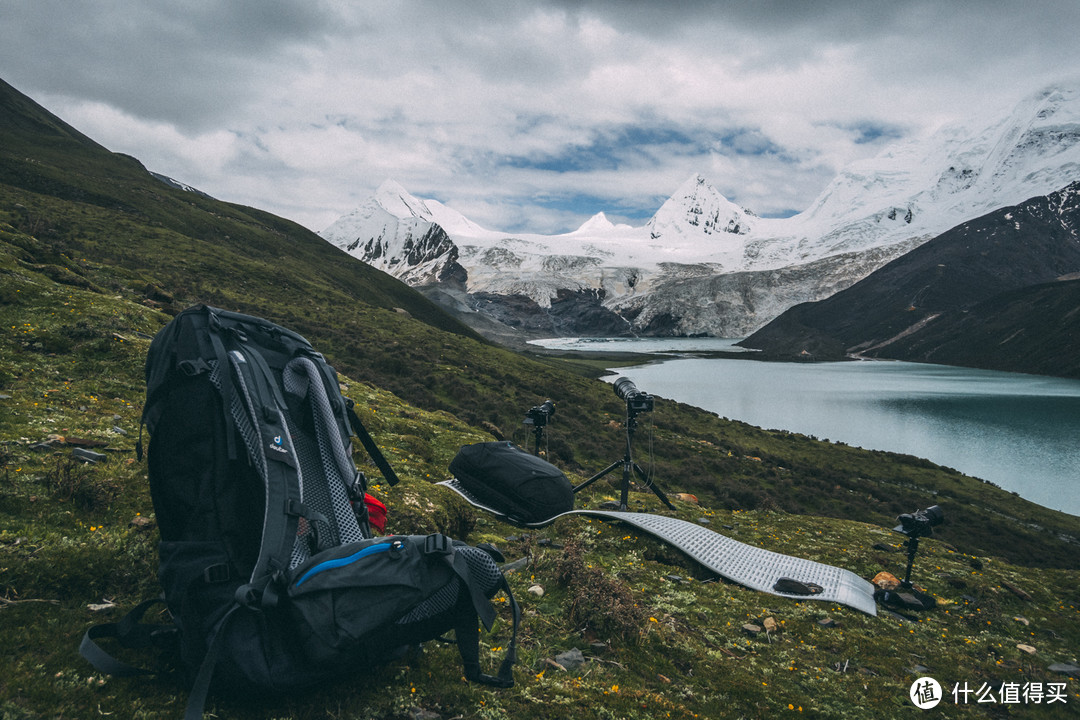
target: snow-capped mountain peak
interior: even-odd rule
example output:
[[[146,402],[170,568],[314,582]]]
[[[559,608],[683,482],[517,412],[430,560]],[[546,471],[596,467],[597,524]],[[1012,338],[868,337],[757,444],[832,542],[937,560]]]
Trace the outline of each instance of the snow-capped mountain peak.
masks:
[[[597,213],[571,233],[585,235],[600,232],[608,232],[616,228],[616,225],[607,218],[603,211]]]
[[[804,212],[791,218],[792,227],[819,228],[821,236],[837,238],[837,229],[858,226],[868,219],[878,222],[890,215],[906,219],[899,235],[920,236],[928,232],[935,233],[998,208],[1017,204],[1029,198],[1058,190],[1080,177],[1080,77],[1072,81],[1051,85],[1025,98],[1007,115],[983,127],[955,124],[943,127],[930,136],[901,142],[883,150],[877,157],[858,161],[845,168]],[[895,243],[897,233],[880,233],[877,246]]]
[[[386,179],[375,191],[374,200],[377,205],[390,214],[400,219],[414,218],[426,221],[433,221],[432,214],[426,203],[410,194],[402,185],[392,179]]]
[[[688,234],[707,237],[716,233],[727,233],[733,235],[747,235],[751,230],[750,213],[731,202],[719,193],[702,175],[697,174],[685,181],[649,220],[647,226],[654,238],[670,240],[674,236],[682,236]]]
[[[457,248],[437,219],[443,213],[450,222],[461,216],[437,202],[421,200],[411,195],[397,182],[389,180],[383,182],[372,196],[354,211],[342,217],[322,233],[323,237],[344,251],[362,258],[367,262],[411,284],[424,284],[438,281],[456,269]],[[468,221],[461,218],[459,225],[468,225]]]

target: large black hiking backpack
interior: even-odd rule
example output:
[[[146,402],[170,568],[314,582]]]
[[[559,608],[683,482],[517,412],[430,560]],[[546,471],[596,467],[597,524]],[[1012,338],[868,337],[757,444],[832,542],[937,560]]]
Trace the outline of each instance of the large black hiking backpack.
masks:
[[[392,656],[393,648],[407,648],[454,630],[467,679],[505,687],[511,686],[519,612],[491,547],[473,547],[441,535],[372,537],[364,497],[367,483],[351,458],[351,427],[391,485],[398,480],[339,388],[336,373],[302,336],[264,320],[203,305],[179,313],[152,341],[146,362],[147,398],[142,417],[151,436],[148,455],[150,488],[160,534],[159,577],[174,626],[166,629],[179,640],[179,655],[192,683],[187,718],[200,718],[212,679],[215,686],[289,690],[369,667]],[[116,660],[95,642],[109,636],[128,646],[143,645],[166,634],[160,627],[139,623],[148,601],[119,622],[90,628],[83,641],[81,653],[101,671],[128,675],[146,672]],[[480,673],[477,624],[490,628],[496,614],[489,599],[501,589],[507,593],[513,613],[514,636],[498,677]]]

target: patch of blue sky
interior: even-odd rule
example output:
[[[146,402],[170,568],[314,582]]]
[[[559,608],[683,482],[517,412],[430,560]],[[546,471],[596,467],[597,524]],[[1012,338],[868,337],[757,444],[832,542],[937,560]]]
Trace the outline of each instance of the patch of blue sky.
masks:
[[[752,128],[734,128],[723,134],[716,137],[715,142],[711,149],[716,153],[737,156],[770,156],[782,158],[788,155],[787,151],[781,146],[775,143],[760,131]]]
[[[791,217],[798,214],[802,210],[788,209],[782,209],[774,211],[761,213],[761,217],[772,219],[783,219]]]
[[[587,143],[569,144],[552,153],[507,156],[502,159],[502,164],[514,168],[558,173],[618,170],[655,164],[660,156],[666,157],[705,154],[715,150],[716,140],[711,134],[704,131],[691,131],[678,126],[648,125],[623,125],[594,132]]]
[[[529,198],[531,203],[550,210],[586,217],[590,217],[602,211],[613,222],[623,222],[631,224],[640,224],[650,218],[666,198],[658,198],[655,203],[648,206],[633,204],[608,197],[602,197],[585,193],[568,193],[555,195],[540,195]]]
[[[842,128],[854,134],[854,143],[860,145],[881,142],[889,142],[903,138],[905,134],[902,128],[898,126],[865,121],[848,125]]]

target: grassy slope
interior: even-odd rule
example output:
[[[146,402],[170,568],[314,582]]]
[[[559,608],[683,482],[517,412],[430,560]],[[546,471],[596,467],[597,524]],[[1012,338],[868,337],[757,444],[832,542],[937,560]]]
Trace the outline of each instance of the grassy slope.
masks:
[[[400,717],[416,706],[450,717],[524,716],[543,702],[548,717],[764,716],[801,707],[820,716],[863,717],[886,706],[901,714],[914,665],[925,665],[942,681],[1065,681],[1045,670],[1049,662],[1075,662],[1080,633],[1075,548],[1056,536],[1079,533],[1077,518],[1043,510],[990,486],[914,458],[858,450],[721,420],[686,406],[660,401],[652,419],[655,472],[666,490],[695,492],[703,505],[679,504],[681,517],[705,517],[736,539],[849,568],[867,577],[882,569],[903,574],[899,538],[885,529],[897,513],[941,501],[951,521],[939,539],[925,543],[915,575],[946,604],[917,622],[868,618],[845,608],[783,600],[711,580],[672,549],[619,528],[581,519],[567,520],[526,540],[432,486],[460,445],[486,439],[483,422],[514,432],[527,408],[548,396],[560,403],[550,447],[554,460],[579,479],[620,453],[620,406],[608,387],[550,360],[530,360],[485,344],[403,286],[341,256],[302,228],[262,213],[171,190],[150,181],[134,160],[106,154],[61,124],[53,136],[9,126],[0,149],[0,390],[0,524],[0,629],[11,650],[0,659],[0,717],[176,717],[183,690],[176,681],[105,680],[74,654],[82,631],[155,593],[155,533],[143,466],[131,457],[142,398],[141,366],[150,335],[169,320],[167,310],[200,300],[270,317],[304,332],[346,375],[373,431],[407,481],[386,493],[395,532],[447,531],[474,541],[495,540],[514,558],[530,553],[535,560],[512,581],[528,612],[517,688],[497,693],[458,682],[454,649],[432,647],[414,668],[400,664],[362,675],[364,681],[289,700],[219,701],[218,717]],[[577,645],[596,659],[572,674],[554,669],[544,660]],[[106,463],[82,466],[69,457],[76,438],[105,442]],[[773,615],[784,631],[766,639],[745,637],[742,623]],[[538,541],[541,537],[584,550],[580,561]],[[616,488],[598,483],[584,505],[612,496]],[[656,511],[652,494],[633,494],[635,506]],[[1034,598],[1023,602],[1002,583],[1022,587]],[[91,611],[104,597],[117,602],[117,610]],[[841,621],[838,629],[817,625],[825,614]],[[1034,658],[1015,648],[1021,641],[1038,648]],[[535,582],[547,589],[542,599],[525,591]],[[488,647],[506,643],[504,624]],[[1075,710],[1078,684],[1070,679],[1069,698]]]

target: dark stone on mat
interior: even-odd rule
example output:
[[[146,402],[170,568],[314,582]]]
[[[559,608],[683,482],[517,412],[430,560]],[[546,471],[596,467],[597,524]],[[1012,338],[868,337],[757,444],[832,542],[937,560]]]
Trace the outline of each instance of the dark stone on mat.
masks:
[[[800,581],[790,578],[782,577],[776,581],[773,587],[774,591],[788,594],[805,595],[813,595],[821,593],[823,589],[821,586],[814,583]]]

